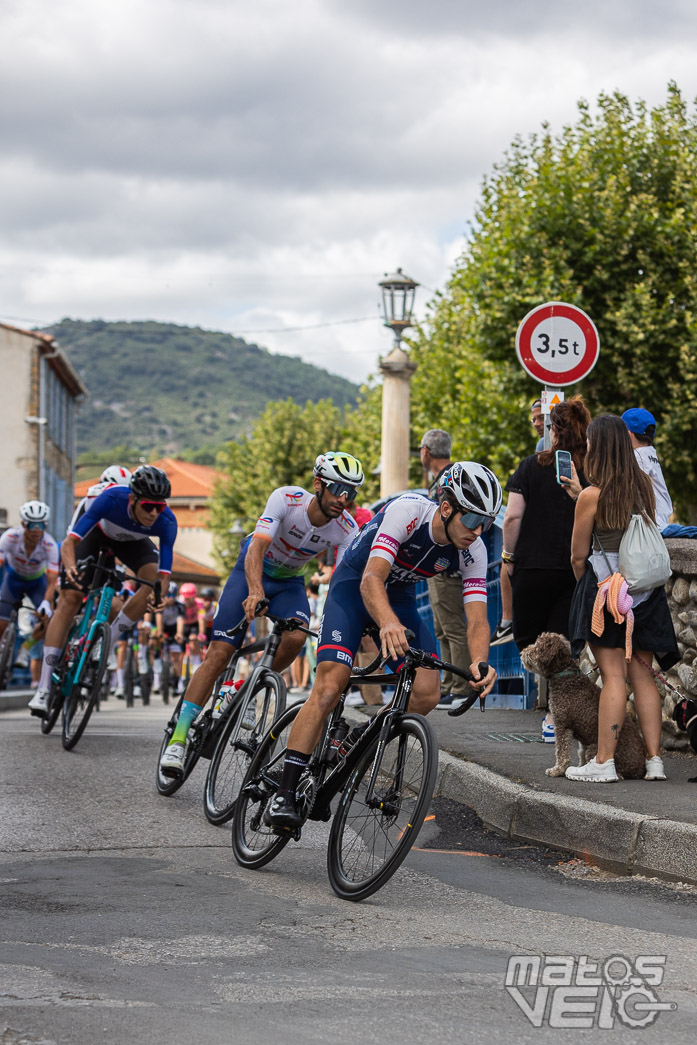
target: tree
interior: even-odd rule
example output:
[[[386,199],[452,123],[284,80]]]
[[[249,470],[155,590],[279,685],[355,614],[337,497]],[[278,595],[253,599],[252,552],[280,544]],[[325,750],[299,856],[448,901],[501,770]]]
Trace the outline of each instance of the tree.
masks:
[[[540,390],[516,362],[514,340],[518,323],[531,308],[547,300],[563,300],[580,306],[592,317],[600,332],[601,353],[594,371],[578,387],[593,414],[641,405],[651,410],[658,419],[657,444],[670,490],[681,511],[697,519],[697,497],[692,493],[697,481],[697,278],[695,274],[695,233],[697,229],[697,109],[686,106],[676,85],[670,83],[665,104],[651,110],[642,101],[633,105],[622,93],[600,95],[596,115],[581,101],[577,123],[554,137],[547,128],[525,141],[519,138],[485,181],[470,240],[444,293],[432,305],[429,328],[415,342],[420,365],[414,380],[415,416],[433,418],[439,404],[461,447],[473,446],[473,456],[486,451],[504,470],[531,449],[526,407]],[[473,383],[487,391],[484,397],[472,391]]]

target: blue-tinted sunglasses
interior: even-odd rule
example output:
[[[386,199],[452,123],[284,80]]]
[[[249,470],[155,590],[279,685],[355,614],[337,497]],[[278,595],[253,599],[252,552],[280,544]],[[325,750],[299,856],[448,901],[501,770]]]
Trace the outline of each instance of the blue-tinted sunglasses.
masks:
[[[348,501],[351,502],[357,497],[358,492],[357,488],[340,482],[325,483],[323,484],[327,490],[333,495],[337,497],[345,496]]]
[[[46,522],[28,522],[26,525],[28,530],[37,530],[44,531],[46,528]]]
[[[463,526],[471,530],[475,530],[482,525],[482,532],[488,531],[493,525],[495,520],[491,517],[478,514],[474,512],[465,512],[460,515],[461,521]]]

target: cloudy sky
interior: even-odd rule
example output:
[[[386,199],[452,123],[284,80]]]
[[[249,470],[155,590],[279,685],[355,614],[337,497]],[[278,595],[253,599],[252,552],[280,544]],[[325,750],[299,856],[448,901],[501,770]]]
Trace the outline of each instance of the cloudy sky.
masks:
[[[547,120],[555,131],[575,119],[576,101],[615,89],[657,105],[674,78],[688,100],[697,95],[697,6],[690,0],[586,0],[585,4],[463,0],[92,0],[1,0],[0,320],[24,326],[51,323],[61,318],[154,319],[228,331],[358,380],[366,377],[391,342],[378,317],[377,280],[399,265],[423,285],[417,296],[417,313],[445,282],[462,246],[482,179],[516,134],[534,133]]]

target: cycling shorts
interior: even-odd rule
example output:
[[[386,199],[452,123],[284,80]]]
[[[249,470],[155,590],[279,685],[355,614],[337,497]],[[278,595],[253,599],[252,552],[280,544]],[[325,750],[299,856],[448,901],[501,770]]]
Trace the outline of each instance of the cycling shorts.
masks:
[[[340,566],[334,574],[326,599],[317,644],[317,662],[337,662],[352,668],[354,658],[359,648],[365,627],[374,623],[363,602],[360,592],[361,578],[343,571]],[[403,625],[415,633],[414,647],[436,654],[435,638],[418,612],[415,589],[410,587],[388,594],[390,605]],[[397,662],[388,662],[388,666],[393,672],[397,667]]]
[[[45,573],[33,580],[29,580],[19,575],[6,564],[0,590],[0,620],[9,620],[13,610],[15,602],[20,600],[26,595],[31,599],[36,609],[43,600],[47,589],[47,578]]]
[[[117,541],[104,534],[98,527],[94,527],[75,547],[76,562],[93,555],[95,562],[103,548],[111,550],[118,560],[124,564],[130,572],[136,575],[143,566],[150,563],[159,564],[159,553],[154,543],[148,538],[132,541]],[[94,565],[90,565],[84,572],[79,584],[68,583],[63,566],[61,568],[61,588],[88,592],[94,576]]]
[[[244,637],[243,633],[230,639],[224,632],[237,626],[244,615],[242,604],[249,594],[246,576],[243,567],[233,569],[220,597],[216,614],[213,620],[213,641],[223,641],[236,648],[240,646]],[[269,612],[280,618],[295,618],[300,620],[305,626],[309,626],[310,614],[309,604],[305,590],[305,582],[302,576],[278,580],[263,576],[262,585],[265,595],[269,600]]]
[[[184,624],[183,633],[183,643],[190,642],[192,639],[197,640],[199,633],[198,622]]]

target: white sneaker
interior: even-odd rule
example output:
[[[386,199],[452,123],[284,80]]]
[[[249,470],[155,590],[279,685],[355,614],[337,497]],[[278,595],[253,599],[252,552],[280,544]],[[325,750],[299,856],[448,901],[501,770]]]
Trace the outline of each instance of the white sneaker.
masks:
[[[142,697],[142,690],[140,685],[139,684],[135,684],[133,688],[133,696],[136,697]]]
[[[164,776],[177,777],[183,773],[186,753],[186,746],[184,743],[177,742],[169,744],[160,760],[160,768]]]
[[[586,764],[582,766],[572,766],[568,767],[565,774],[568,779],[592,782],[615,782],[619,780],[616,772],[614,759],[610,759],[603,763],[597,763],[595,756]]]
[[[46,689],[38,688],[28,704],[31,714],[41,717],[46,717],[48,711],[49,691]]]
[[[20,667],[28,667],[30,657],[29,650],[23,644],[18,651],[17,657],[15,658],[14,665]]]
[[[644,780],[667,780],[663,761],[660,756],[653,756],[653,757],[645,761],[646,772]]]
[[[117,659],[115,650],[112,650],[107,661],[106,671],[116,671],[117,667]]]
[[[117,686],[113,694],[119,699],[124,699],[124,686]]]
[[[256,702],[249,704],[246,710],[243,718],[241,722],[241,728],[247,730],[254,730],[256,723]]]
[[[365,705],[365,700],[360,692],[349,692],[345,698],[344,705],[348,707],[361,707]]]

